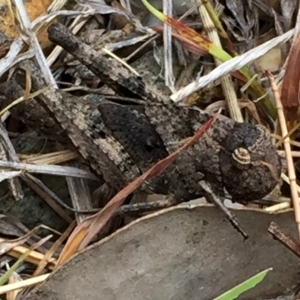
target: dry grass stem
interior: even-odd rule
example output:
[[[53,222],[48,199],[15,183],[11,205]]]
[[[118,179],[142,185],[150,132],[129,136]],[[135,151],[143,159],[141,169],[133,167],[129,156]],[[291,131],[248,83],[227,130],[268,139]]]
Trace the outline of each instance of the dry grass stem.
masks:
[[[290,185],[290,180],[288,176],[286,174],[282,173],[281,176],[281,177],[286,183]],[[300,187],[297,183],[296,186],[298,193],[300,193]]]
[[[37,265],[43,260],[44,256],[45,255],[35,250],[34,250],[30,252],[30,254],[26,257],[25,261],[27,261],[35,265]],[[25,252],[29,249],[23,246],[17,246],[6,252],[13,257],[18,259],[21,255],[27,253]],[[51,271],[52,270],[55,268],[56,264],[56,259],[52,258],[48,260],[48,262],[47,269],[48,267]],[[0,242],[4,242],[5,240],[6,239],[0,238]]]
[[[300,123],[298,123],[290,130],[289,131],[287,136],[284,136],[282,137],[276,142],[275,147],[279,147],[284,141],[287,137],[291,137],[292,134],[300,127]]]
[[[48,261],[52,259],[53,259],[52,256],[55,252],[62,244],[67,238],[75,227],[76,223],[77,222],[73,221],[61,236],[57,239],[49,250],[44,256],[40,262],[37,269],[35,271],[33,275],[34,277],[39,276],[46,267],[48,265]]]
[[[296,158],[300,157],[300,151],[291,151],[291,156]],[[282,150],[278,150],[277,153],[283,157],[287,156],[286,155],[286,152]]]
[[[300,148],[300,142],[298,142],[294,140],[290,140],[290,144],[299,148]],[[274,134],[271,134],[271,137],[278,140],[282,140],[283,142],[282,138],[283,137],[276,134],[272,133]],[[288,134],[287,136],[289,136]],[[282,142],[281,143],[282,145]]]
[[[175,78],[173,72],[173,62],[172,41],[172,28],[166,24],[164,24],[163,34],[164,48],[164,65],[165,85],[174,93],[175,91]],[[172,12],[173,8],[172,1],[167,0],[163,0],[163,13],[168,16],[172,17]]]
[[[44,174],[60,176],[67,176],[80,178],[84,178],[94,180],[98,180],[96,176],[92,173],[91,172],[76,168],[67,166],[47,165],[39,165],[23,163],[15,162],[9,162],[1,160],[0,161],[0,167],[4,169],[11,170],[23,171],[24,172]]]
[[[61,9],[68,1],[66,0],[54,0],[48,8],[47,11],[49,13],[57,11]]]
[[[11,161],[18,162],[18,158],[13,145],[12,145],[11,141],[8,136],[8,134],[3,124],[0,121],[0,153],[1,159],[8,162]],[[8,178],[9,187],[13,195],[15,200],[21,200],[24,196],[23,190],[18,177],[10,177],[12,178]]]
[[[31,278],[26,280],[21,281],[10,284],[5,285],[0,287],[0,295],[16,290],[21,289],[34,285],[44,282],[49,276],[51,274],[45,274],[40,276]]]
[[[140,76],[138,72],[136,71],[122,59],[120,58],[109,50],[105,48],[102,48],[101,50],[124,65],[125,67],[137,76]]]
[[[278,113],[278,117],[281,129],[282,136],[287,136],[283,143],[285,148],[287,164],[288,175],[290,182],[291,195],[293,203],[295,216],[295,220],[297,224],[299,244],[300,242],[300,208],[299,197],[297,188],[296,177],[293,160],[292,156],[291,151],[290,139],[288,135],[288,131],[285,118],[283,109],[277,85],[272,74],[268,73],[269,78],[271,83],[272,90],[274,94],[275,99]]]
[[[24,43],[22,39],[20,37],[19,39],[15,39],[12,43],[10,47],[10,49],[6,56],[0,60],[0,76],[2,76],[5,72],[9,70],[14,63],[17,56],[22,49],[24,45]]]
[[[0,111],[0,116],[1,116],[8,111],[14,106],[24,101],[29,100],[35,97],[36,97],[46,91],[49,87],[45,87],[45,88],[39,90],[31,94],[28,94],[21,97],[15,100]]]
[[[22,0],[11,0],[10,2],[13,9],[14,17],[18,22],[15,22],[17,28],[22,38],[24,38],[32,48],[34,51],[35,58],[45,77],[48,83],[56,87],[57,87],[56,83],[51,71],[48,66],[46,59],[39,43],[36,35],[33,31],[31,27],[31,23],[28,17],[24,4]]]
[[[291,207],[289,202],[284,202],[282,203],[281,203],[268,207],[267,206],[264,210],[271,213],[275,213],[280,211],[290,209]]]
[[[82,179],[76,178],[67,177],[66,179],[72,203],[72,207],[77,210],[79,211],[86,210],[92,210],[93,208],[92,200],[90,190],[88,186],[87,181]],[[80,213],[76,213],[75,215],[77,223],[81,223],[84,219],[88,217],[88,215],[86,214]]]
[[[221,77],[221,83],[226,102],[231,118],[238,122],[244,122],[243,117],[240,108],[238,104],[238,100],[236,94],[233,84],[232,79],[230,73]],[[199,13],[203,23],[205,29],[210,40],[216,45],[222,48],[221,42],[216,29],[202,1],[198,0]],[[214,59],[217,66],[218,66],[222,63],[218,59]]]
[[[19,158],[24,162],[26,163],[39,164],[60,164],[68,162],[75,159],[79,157],[79,156],[76,152],[68,150],[62,150],[64,151],[60,151],[44,154],[35,154],[31,155],[19,154]]]
[[[261,45],[256,47],[237,57],[235,57],[217,67],[207,75],[201,77],[175,93],[170,97],[174,102],[178,102],[185,98],[189,96],[196,91],[204,87],[218,79],[223,76],[229,73],[240,69],[251,62],[262,56],[272,49],[278,45],[287,41],[292,37],[294,33],[294,29],[292,29],[282,35],[272,39],[270,41],[266,42]]]

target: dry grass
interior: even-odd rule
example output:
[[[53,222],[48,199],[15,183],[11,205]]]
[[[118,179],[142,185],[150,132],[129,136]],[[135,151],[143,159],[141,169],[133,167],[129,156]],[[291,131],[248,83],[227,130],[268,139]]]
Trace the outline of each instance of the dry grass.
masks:
[[[278,18],[284,12],[278,7],[274,7],[274,16],[270,15],[271,8],[257,11],[260,19],[268,18],[271,25],[266,24],[267,29],[254,27],[248,28],[239,13],[235,15],[219,7],[218,12],[223,12],[222,22],[227,28],[226,36],[241,44],[240,55],[222,64],[215,59],[215,66],[211,67],[212,60],[202,62],[202,70],[197,70],[198,76],[192,76],[187,67],[197,65],[200,56],[187,54],[184,46],[173,39],[171,28],[164,24],[163,30],[164,36],[162,54],[156,42],[160,36],[147,25],[143,25],[140,19],[148,13],[139,2],[139,10],[126,1],[127,7],[121,10],[119,5],[112,7],[92,1],[85,1],[85,5],[79,4],[73,6],[65,1],[28,1],[12,0],[1,4],[9,9],[0,18],[0,30],[13,39],[5,56],[0,61],[0,74],[3,75],[13,71],[18,63],[34,57],[45,77],[48,85],[57,88],[61,70],[59,66],[63,61],[65,55],[60,47],[52,45],[47,38],[46,30],[49,25],[64,16],[70,29],[75,35],[88,26],[92,18],[97,20],[97,24],[105,29],[108,17],[116,28],[99,47],[106,53],[128,65],[131,71],[138,74],[128,61],[136,60],[137,55],[143,55],[142,51],[151,45],[154,57],[164,70],[163,75],[165,86],[169,88],[171,99],[176,103],[181,102],[196,92],[214,89],[214,85],[221,81],[226,105],[222,104],[222,108],[227,107],[232,118],[240,122],[244,120],[267,124],[278,141],[276,145],[280,154],[285,155],[288,162],[289,180],[284,173],[281,177],[291,185],[296,218],[300,235],[300,213],[298,200],[299,188],[293,168],[293,159],[300,156],[300,152],[293,149],[300,146],[288,128],[284,130],[285,121],[280,118],[282,129],[280,134],[276,124],[256,110],[256,104],[261,99],[256,99],[248,106],[247,89],[250,81],[245,86],[238,88],[231,74],[247,65],[252,67],[259,57],[269,68],[277,71],[274,80],[278,86],[276,93],[280,91],[292,39],[298,35],[300,27],[300,8],[294,8],[293,14],[297,14],[297,21],[292,23],[284,17],[284,23],[279,23]],[[22,178],[32,188],[63,218],[70,224],[66,231],[48,251],[45,255],[35,250],[18,245],[8,251],[8,255],[27,261],[38,266],[33,278],[1,287],[0,294],[36,284],[46,279],[49,274],[39,276],[43,271],[52,272],[57,261],[52,257],[57,249],[69,235],[74,225],[73,219],[62,207],[63,201],[57,198],[44,184],[33,177],[34,173],[96,180],[94,175],[80,168],[62,165],[73,161],[78,158],[78,154],[69,150],[57,151],[44,154],[25,154],[16,153],[4,128],[3,133],[8,139],[1,142],[1,151],[12,150],[0,161],[1,181],[8,179],[15,198],[21,198],[22,192],[18,179]],[[224,47],[224,33],[217,24],[212,22],[213,17],[202,4],[208,2],[198,0],[199,12],[191,6],[185,15],[181,14],[181,18],[190,23],[194,20],[199,29],[199,22],[203,22],[203,29],[214,43]],[[0,112],[3,121],[8,117],[13,106],[36,97],[45,90],[32,92],[30,74],[27,74],[25,94]],[[191,79],[178,86],[180,74],[176,74],[174,63],[175,58]],[[254,77],[267,85],[266,91],[272,99],[274,95],[271,90],[264,72],[256,71]],[[170,1],[164,1],[163,12],[170,15],[173,8],[178,11],[181,6],[175,1],[172,6]],[[279,61],[269,63],[268,52],[274,48],[279,49],[280,55]],[[267,211],[283,210],[292,206],[286,201],[273,207],[266,207]],[[250,14],[250,9],[246,3],[244,8],[252,18],[253,24],[258,25],[257,14]],[[258,44],[254,42],[261,39],[271,31],[274,37]],[[76,77],[69,87],[76,89],[81,84]],[[123,58],[118,58],[114,53],[118,48]],[[95,87],[83,83],[84,88],[91,89]],[[90,196],[86,195],[86,203],[92,203]],[[240,27],[232,27],[232,18]],[[208,104],[218,106],[223,99],[217,99],[221,101]],[[280,148],[283,142],[285,146],[285,152]],[[70,67],[72,60],[69,65],[65,62],[63,67]],[[130,45],[135,50],[126,51]],[[275,24],[278,32],[272,31]],[[194,15],[192,19],[187,18],[189,14]],[[202,106],[207,106],[199,101]],[[0,244],[5,240],[0,239]]]

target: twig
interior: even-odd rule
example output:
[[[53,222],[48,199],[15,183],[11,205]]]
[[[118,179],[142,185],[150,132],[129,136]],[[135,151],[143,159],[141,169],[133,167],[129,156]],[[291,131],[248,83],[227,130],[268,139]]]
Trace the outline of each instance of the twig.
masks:
[[[271,223],[268,229],[268,232],[272,234],[273,237],[290,250],[296,255],[300,258],[300,251],[299,246],[295,240],[284,233],[283,233],[275,222],[271,222]]]
[[[297,224],[299,243],[300,241],[300,205],[298,199],[298,195],[296,179],[295,171],[291,151],[290,139],[288,135],[288,131],[282,105],[280,98],[279,91],[273,76],[270,72],[266,72],[268,77],[269,77],[276,102],[277,109],[278,113],[279,122],[281,127],[282,136],[287,136],[283,143],[284,143],[284,149],[285,147],[287,166],[288,174],[290,181],[290,187],[291,193],[294,209],[295,215],[295,219]]]

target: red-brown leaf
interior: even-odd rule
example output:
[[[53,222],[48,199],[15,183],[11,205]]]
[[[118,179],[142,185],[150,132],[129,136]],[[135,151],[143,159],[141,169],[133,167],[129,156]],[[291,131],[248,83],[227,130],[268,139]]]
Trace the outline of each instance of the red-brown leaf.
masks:
[[[294,121],[299,119],[298,111],[300,102],[299,95],[300,71],[300,33],[299,33],[293,43],[289,56],[284,77],[282,86],[281,95],[281,101],[283,106],[285,110],[286,116],[287,121]]]

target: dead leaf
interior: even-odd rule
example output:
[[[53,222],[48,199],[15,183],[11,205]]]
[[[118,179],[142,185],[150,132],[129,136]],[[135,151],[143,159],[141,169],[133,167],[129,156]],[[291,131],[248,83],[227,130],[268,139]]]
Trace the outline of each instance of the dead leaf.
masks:
[[[300,34],[299,32],[293,43],[289,56],[283,81],[281,93],[281,101],[286,113],[286,117],[287,121],[295,121],[299,119],[298,111],[300,102],[299,96],[300,70],[299,66],[300,64]]]
[[[54,274],[35,291],[29,295],[28,299],[33,300],[47,299],[60,300],[86,299],[93,300],[103,299],[158,300],[182,299],[195,300],[211,300],[257,273],[256,272],[273,266],[273,270],[264,281],[238,298],[239,300],[276,299],[293,299],[283,295],[292,295],[293,287],[298,284],[299,259],[274,239],[267,231],[271,222],[276,222],[288,234],[295,238],[295,223],[292,211],[286,213],[272,214],[252,209],[238,209],[233,211],[251,237],[246,242],[242,242],[238,234],[234,234],[230,222],[224,222],[225,217],[221,211],[211,206],[197,206],[191,209],[188,205],[182,205],[138,219],[107,238],[84,250],[58,269]]]

